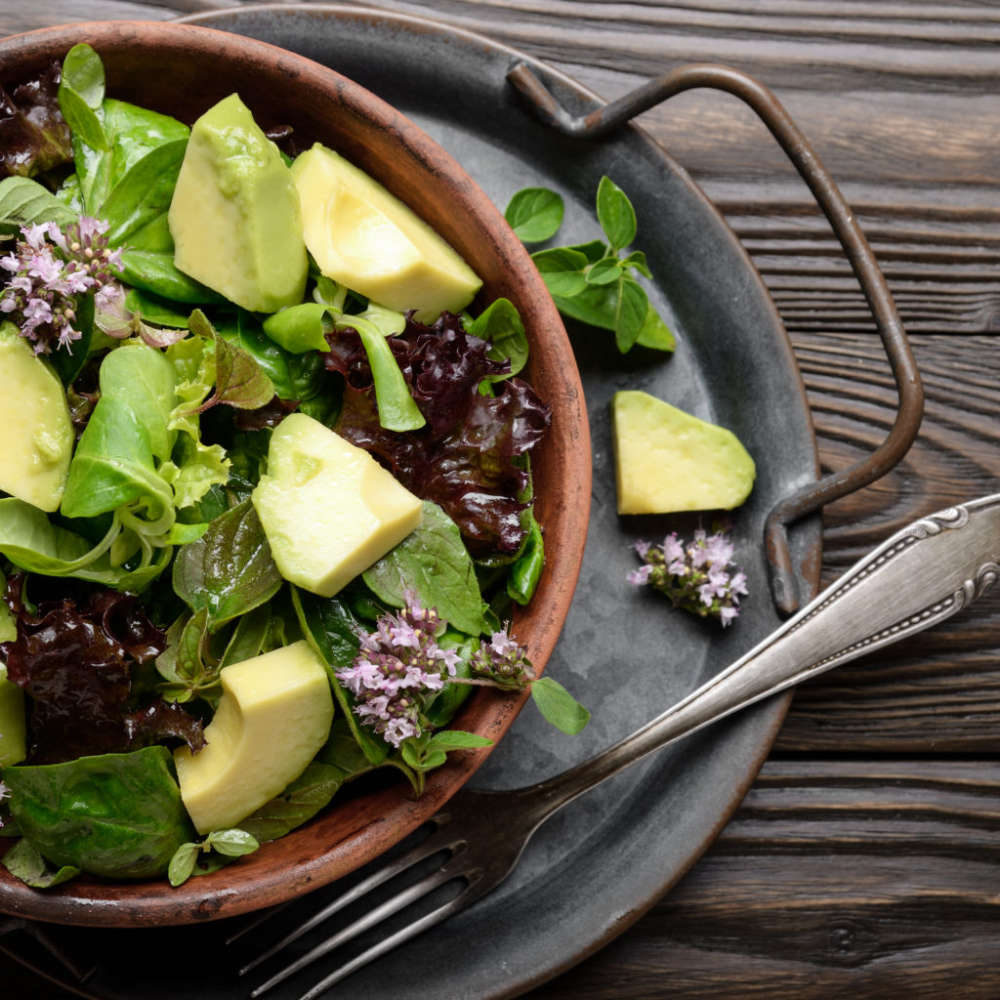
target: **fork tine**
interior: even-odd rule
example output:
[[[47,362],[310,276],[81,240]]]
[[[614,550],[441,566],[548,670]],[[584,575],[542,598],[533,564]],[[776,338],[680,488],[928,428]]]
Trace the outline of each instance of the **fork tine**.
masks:
[[[258,997],[303,968],[372,927],[451,880],[464,877],[464,873],[449,871],[447,866],[443,866],[383,903],[321,943],[292,963],[278,972],[251,992],[250,997]]]
[[[335,984],[371,962],[464,908],[467,888],[455,898],[384,939],[332,972],[301,996],[298,1000],[316,1000]]]
[[[441,842],[436,835],[437,831],[432,831],[430,837],[405,855],[375,872],[343,894],[333,900],[271,947],[255,957],[238,971],[243,976],[327,919],[364,895],[423,860],[455,845]]]

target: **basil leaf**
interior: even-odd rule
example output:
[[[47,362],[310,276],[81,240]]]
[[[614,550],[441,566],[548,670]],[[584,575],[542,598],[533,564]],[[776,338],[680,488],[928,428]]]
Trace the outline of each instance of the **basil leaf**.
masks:
[[[100,210],[102,217],[109,223],[108,240],[113,247],[127,242],[130,235],[148,225],[168,211],[187,144],[187,139],[179,139],[154,148],[129,170],[110,192]]]
[[[564,212],[564,202],[559,194],[548,189],[537,187],[523,189],[515,194],[509,203],[504,215],[516,235],[525,242],[542,242],[554,236],[562,224]]]
[[[617,288],[606,286],[590,286],[582,293],[572,298],[553,295],[554,302],[561,313],[565,316],[602,329],[614,330],[615,312],[618,301]],[[675,341],[672,333],[650,304],[635,344],[649,348],[667,351],[674,351]]]
[[[105,73],[102,61],[94,49],[87,43],[78,43],[69,50],[63,61],[61,79],[64,84],[74,90],[84,101],[89,108],[96,110],[100,108],[105,94]]]
[[[389,745],[360,725],[353,711],[353,699],[336,678],[336,671],[351,665],[360,647],[356,620],[339,597],[321,598],[290,586],[293,606],[306,639],[326,665],[332,690],[353,738],[370,764],[379,765],[389,756]]]
[[[612,248],[616,250],[626,247],[635,239],[637,226],[634,208],[625,193],[607,176],[603,176],[599,183],[596,200],[597,218]]]
[[[273,383],[251,354],[223,337],[215,337],[216,361],[216,376],[215,391],[212,398],[218,402],[238,409],[253,410],[265,405],[276,395]]]
[[[221,659],[220,668],[232,663],[238,663],[262,654],[269,634],[270,612],[268,605],[262,605],[257,608],[240,616]]]
[[[617,347],[621,353],[627,352],[636,342],[642,330],[649,307],[648,299],[645,292],[637,282],[630,278],[622,278],[618,285],[618,301],[615,314],[615,325],[614,329]]]
[[[173,585],[175,593],[195,611],[206,610],[210,627],[213,631],[223,624],[264,604],[277,593],[283,582],[272,558],[267,539],[251,501],[247,499],[214,520],[201,538],[178,549],[173,567]]]
[[[14,233],[23,226],[49,221],[63,227],[77,221],[77,213],[71,210],[37,181],[25,177],[15,176],[0,180],[0,231]]]
[[[193,834],[173,773],[171,752],[163,746],[154,746],[130,753],[84,757],[61,764],[5,767],[4,781],[10,791],[10,808],[23,833],[47,860],[57,865],[70,865],[96,875],[118,878],[144,878],[164,874],[177,848]]]
[[[213,314],[214,326],[218,336],[237,346],[250,355],[271,381],[275,392],[280,398],[288,400],[301,399],[315,391],[306,379],[296,377],[312,363],[313,355],[306,355],[303,360],[291,355],[268,337],[252,314],[241,310],[235,313]],[[294,373],[292,365],[296,365]],[[319,364],[322,369],[321,358]]]
[[[173,301],[195,305],[222,302],[221,296],[179,271],[173,263],[173,253],[126,249],[122,253],[122,266],[119,275],[129,285]]]
[[[329,803],[344,781],[344,773],[340,768],[327,763],[313,761],[306,767],[305,771],[282,792],[241,822],[242,829],[260,842],[276,840],[305,823]],[[362,771],[370,770],[371,766],[361,754]],[[354,741],[348,734],[347,738],[356,749]]]
[[[30,887],[42,889],[50,888],[65,882],[79,874],[80,869],[74,866],[66,865],[54,870],[47,864],[43,856],[29,840],[22,839],[7,851],[2,859],[2,863],[9,873]]]
[[[186,329],[188,324],[189,311],[178,311],[172,302],[131,287],[126,293],[125,302],[126,307],[130,312],[138,314],[142,320],[154,325],[179,329]]]
[[[562,685],[548,677],[541,677],[531,683],[531,696],[542,715],[554,726],[569,735],[574,735],[583,730],[589,721],[591,713],[570,695]]]
[[[525,329],[518,310],[507,298],[498,298],[474,320],[466,324],[467,332],[491,344],[490,358],[494,360],[510,360],[511,369],[508,374],[494,377],[491,381],[498,381],[517,375],[524,367],[528,359],[529,345]]]
[[[58,95],[59,107],[74,136],[74,140],[79,140],[94,150],[104,151],[111,148],[97,113],[89,106],[84,98],[63,81],[60,85]]]
[[[587,256],[582,252],[569,248],[553,248],[532,253],[532,258],[552,296],[574,297],[587,287],[584,272],[589,263]]]
[[[528,604],[535,592],[545,564],[544,543],[540,527],[532,512],[530,519],[527,538],[521,553],[510,569],[505,589],[511,599],[522,605]]]
[[[362,574],[364,582],[383,602],[394,607],[403,607],[405,591],[413,589],[424,606],[435,608],[440,616],[459,631],[478,636],[484,629],[484,606],[473,562],[462,541],[458,527],[440,507],[428,501],[423,501],[421,524],[405,539]]]
[[[493,745],[493,741],[480,735],[459,730],[444,730],[434,734],[427,745],[428,750],[440,750],[449,751],[459,749],[476,749]]]

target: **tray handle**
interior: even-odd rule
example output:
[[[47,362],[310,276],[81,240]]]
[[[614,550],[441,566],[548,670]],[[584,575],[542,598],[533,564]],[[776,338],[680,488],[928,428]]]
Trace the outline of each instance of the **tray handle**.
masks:
[[[893,426],[884,441],[866,458],[799,489],[776,503],[765,522],[765,545],[773,600],[780,614],[790,615],[799,609],[800,600],[788,542],[787,525],[833,501],[865,486],[886,474],[907,452],[919,429],[923,411],[923,391],[920,376],[890,290],[864,234],[830,174],[774,94],[754,78],[734,68],[712,64],[692,64],[674,70],[585,115],[573,116],[564,108],[527,64],[520,62],[511,67],[507,78],[543,122],[566,135],[584,138],[602,138],[637,115],[675,95],[698,87],[725,91],[746,103],[767,127],[812,192],[835,232],[867,299],[896,382],[899,402]]]

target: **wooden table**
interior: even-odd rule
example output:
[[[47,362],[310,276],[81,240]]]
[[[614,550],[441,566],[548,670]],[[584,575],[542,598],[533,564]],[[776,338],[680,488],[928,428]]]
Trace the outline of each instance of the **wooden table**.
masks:
[[[803,686],[759,779],[712,849],[670,895],[606,949],[530,995],[538,1000],[764,997],[774,1000],[840,997],[998,998],[1000,990],[1000,591],[944,626]],[[951,503],[998,490],[1000,464],[1000,115],[1000,8],[971,0],[958,7],[901,0],[855,3],[832,0],[691,0],[684,4],[560,0],[385,0],[365,5],[432,16],[512,45],[552,63],[608,99],[680,62],[725,61],[756,75],[777,92],[843,188],[884,266],[926,381],[927,409],[920,437],[905,461],[888,477],[824,512],[824,581],[829,582],[857,557],[907,521]],[[896,392],[857,284],[808,192],[750,112],[728,97],[694,91],[640,120],[698,180],[748,247],[782,311],[806,379],[825,469],[841,468],[876,445],[892,422]],[[8,0],[0,6],[0,34],[85,18],[170,18],[174,13],[229,6],[226,0],[165,0],[157,5],[115,0]],[[52,993],[0,965],[4,997],[49,997]]]

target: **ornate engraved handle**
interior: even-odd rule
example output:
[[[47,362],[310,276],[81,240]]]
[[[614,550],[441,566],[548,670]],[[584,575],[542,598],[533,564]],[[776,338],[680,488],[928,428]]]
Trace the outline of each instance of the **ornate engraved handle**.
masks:
[[[1000,493],[953,507],[916,521],[887,540],[748,653],[638,731],[592,759],[532,789],[541,813],[546,815],[646,754],[751,704],[859,656],[930,627],[961,610],[991,587],[1000,576]]]

